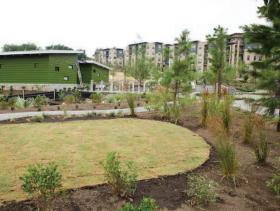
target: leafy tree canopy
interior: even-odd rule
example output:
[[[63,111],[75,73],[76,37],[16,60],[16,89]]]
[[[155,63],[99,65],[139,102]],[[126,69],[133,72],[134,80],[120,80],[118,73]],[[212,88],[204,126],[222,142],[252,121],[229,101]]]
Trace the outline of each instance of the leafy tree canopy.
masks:
[[[73,49],[69,47],[62,44],[54,44],[56,45],[52,45],[46,46],[47,51],[48,50],[73,50]]]
[[[35,50],[39,50],[39,48],[36,44],[32,43],[25,43],[20,45],[14,44],[5,44],[2,48],[2,49],[4,52],[15,51],[26,51]]]

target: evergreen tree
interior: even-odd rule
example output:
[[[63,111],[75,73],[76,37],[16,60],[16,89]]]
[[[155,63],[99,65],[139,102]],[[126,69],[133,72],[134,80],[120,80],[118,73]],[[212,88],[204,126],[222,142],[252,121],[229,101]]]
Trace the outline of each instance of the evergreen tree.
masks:
[[[54,44],[56,45],[52,45],[46,46],[46,50],[73,50],[73,49],[69,47],[62,44]]]
[[[218,28],[214,28],[214,32],[213,35],[209,35],[207,36],[208,44],[210,55],[211,69],[216,75],[216,82],[218,86],[217,89],[218,97],[220,100],[221,94],[221,86],[223,81],[223,77],[222,77],[225,71],[226,65],[226,43],[228,38],[226,29],[220,26],[216,27]],[[216,89],[216,85],[215,83],[215,87]]]
[[[259,82],[260,88],[264,88],[270,90],[271,97],[264,101],[265,105],[269,108],[268,110],[269,114],[274,115],[276,108],[280,109],[280,4],[279,0],[264,0],[264,5],[258,8],[258,12],[262,18],[266,19],[268,23],[267,25],[253,24],[244,26],[245,36],[247,40],[251,43],[256,43],[260,44],[260,47],[250,50],[262,55],[264,59],[261,61],[254,62],[253,64],[256,69],[261,70],[261,76]],[[280,110],[279,112],[277,129],[280,133]]]

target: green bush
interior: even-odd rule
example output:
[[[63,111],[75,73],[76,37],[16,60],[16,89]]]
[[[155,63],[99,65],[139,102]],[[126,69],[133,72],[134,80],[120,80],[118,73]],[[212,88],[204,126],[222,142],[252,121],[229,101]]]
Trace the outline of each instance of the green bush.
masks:
[[[254,153],[255,151],[256,158],[258,163],[265,163],[267,159],[269,153],[269,149],[266,135],[264,131],[261,131],[259,137],[259,141],[256,143],[254,149],[255,147]]]
[[[16,106],[17,98],[15,97],[11,97],[13,98],[9,98],[8,103],[9,106],[11,110],[15,110]]]
[[[92,103],[101,103],[103,98],[103,95],[100,93],[92,93],[90,96],[91,101],[92,99]]]
[[[72,104],[76,102],[75,100],[75,96],[71,94],[69,94],[64,97],[64,102],[67,104]]]
[[[23,182],[22,187],[23,191],[24,191],[29,194],[34,198],[39,198],[46,202],[47,201],[54,198],[55,194],[62,186],[62,176],[58,170],[58,166],[53,163],[50,163],[45,165],[41,164],[37,164],[32,166],[29,166],[26,173],[20,178]]]
[[[205,177],[196,175],[189,175],[187,178],[186,195],[190,198],[190,202],[192,206],[196,206],[201,207],[206,206],[211,203],[215,202],[217,197],[216,191],[216,187],[217,185],[212,181],[207,181]]]
[[[43,106],[48,105],[48,103],[49,99],[47,97],[38,95],[34,100],[33,104],[35,108],[37,108],[39,112],[41,110]]]
[[[133,206],[132,204],[128,202],[124,204],[122,208],[119,209],[119,211],[156,211],[158,209],[158,205],[157,205],[155,200],[151,198],[145,197],[144,197],[140,203],[141,204],[137,207]]]
[[[131,93],[127,93],[129,94],[126,94],[126,100],[130,110],[130,115],[134,117],[135,115],[136,117],[135,108],[136,95]]]
[[[114,95],[112,94],[108,95],[105,97],[105,102],[111,104],[111,103],[115,103],[116,101],[116,99]]]
[[[219,164],[225,178],[233,179],[234,183],[235,182],[235,178],[238,168],[238,163],[237,161],[235,149],[232,143],[231,143],[227,140],[220,140],[216,146]]]
[[[280,162],[280,160],[278,157],[278,166],[276,172],[275,172],[270,180],[266,182],[267,186],[275,193],[277,198],[280,199],[280,164],[279,166]]]
[[[37,116],[34,116],[30,119],[34,122],[43,122],[45,118],[44,115],[35,115]]]
[[[141,202],[138,208],[139,211],[154,211],[158,209],[158,207],[155,200],[151,198],[145,197],[144,197]]]
[[[133,162],[131,161],[127,162],[126,164],[126,168],[123,169],[119,160],[119,155],[115,152],[111,152],[107,154],[106,160],[102,163],[105,173],[105,178],[109,185],[111,186],[114,193],[123,196],[129,195],[133,195],[136,189],[137,172]]]
[[[0,109],[7,109],[9,107],[9,103],[6,101],[0,101]]]

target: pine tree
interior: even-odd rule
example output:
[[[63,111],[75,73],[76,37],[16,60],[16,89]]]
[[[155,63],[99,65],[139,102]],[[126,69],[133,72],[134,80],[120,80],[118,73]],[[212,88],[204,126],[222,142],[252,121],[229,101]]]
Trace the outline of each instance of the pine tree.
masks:
[[[261,70],[261,76],[259,80],[259,84],[261,88],[264,88],[270,91],[271,97],[265,100],[264,103],[268,108],[269,115],[274,115],[276,108],[280,109],[280,4],[279,0],[264,0],[264,5],[258,8],[258,12],[262,18],[266,19],[268,23],[267,25],[253,24],[244,26],[243,29],[245,32],[245,36],[248,42],[252,43],[256,43],[261,44],[259,48],[252,49],[252,51],[262,55],[264,59],[261,61],[254,62],[253,64],[255,68]],[[277,128],[277,131],[280,132],[280,110],[279,112]]]

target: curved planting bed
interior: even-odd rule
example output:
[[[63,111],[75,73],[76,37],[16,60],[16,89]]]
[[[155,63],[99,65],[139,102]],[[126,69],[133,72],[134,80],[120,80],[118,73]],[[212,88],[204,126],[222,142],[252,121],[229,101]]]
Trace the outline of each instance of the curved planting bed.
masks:
[[[19,178],[25,170],[28,165],[38,162],[46,162],[53,161],[57,163],[63,175],[63,184],[65,188],[72,188],[103,183],[104,182],[102,165],[101,167],[100,163],[105,157],[108,152],[115,151],[119,153],[122,160],[133,160],[138,169],[140,179],[153,178],[164,175],[172,175],[194,169],[202,164],[208,159],[210,152],[210,147],[201,137],[189,130],[169,123],[149,120],[131,119],[113,119],[109,120],[99,120],[77,121],[50,123],[36,123],[9,125],[0,125],[0,163],[1,167],[0,176],[0,200],[22,199],[26,197],[21,190],[21,184]]]

